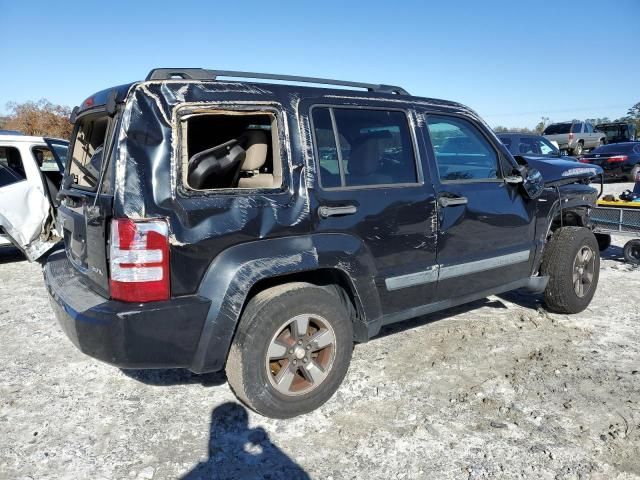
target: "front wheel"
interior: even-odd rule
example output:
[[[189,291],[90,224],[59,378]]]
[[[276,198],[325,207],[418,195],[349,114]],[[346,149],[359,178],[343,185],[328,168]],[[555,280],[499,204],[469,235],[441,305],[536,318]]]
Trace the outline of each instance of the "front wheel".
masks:
[[[591,230],[581,227],[570,226],[556,230],[545,248],[541,268],[541,274],[549,276],[549,282],[544,293],[546,306],[552,311],[560,313],[577,313],[582,311],[588,306],[592,299],[596,289],[599,277],[600,259],[598,242]]]
[[[624,257],[627,262],[634,264],[640,264],[640,239],[634,239],[629,241],[624,245],[623,252]]]
[[[274,418],[289,418],[312,411],[327,401],[339,387],[348,369],[353,347],[353,330],[347,307],[335,287],[320,287],[305,283],[292,283],[270,288],[259,293],[249,301],[242,316],[227,359],[226,373],[230,385],[238,397],[248,406],[260,414]]]

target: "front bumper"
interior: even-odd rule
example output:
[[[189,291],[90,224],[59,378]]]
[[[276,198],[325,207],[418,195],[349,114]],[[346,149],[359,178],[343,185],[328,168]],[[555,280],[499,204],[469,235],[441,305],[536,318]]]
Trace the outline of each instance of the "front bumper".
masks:
[[[44,267],[44,277],[54,312],[65,334],[82,352],[97,359],[122,368],[187,368],[191,365],[210,304],[209,300],[196,295],[175,298],[168,301],[144,303],[127,303],[107,299],[94,292],[82,281],[82,277],[70,263],[64,251],[51,254]]]

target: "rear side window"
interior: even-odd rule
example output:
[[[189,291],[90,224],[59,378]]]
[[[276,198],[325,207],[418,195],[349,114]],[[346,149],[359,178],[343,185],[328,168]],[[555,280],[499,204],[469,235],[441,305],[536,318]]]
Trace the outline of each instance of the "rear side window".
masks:
[[[437,163],[440,179],[444,181],[466,181],[489,180],[498,179],[498,154],[478,129],[472,124],[466,120],[454,117],[438,116],[430,116],[427,121],[429,132]]]
[[[546,135],[565,134],[570,133],[571,129],[571,123],[561,123],[557,124],[548,125],[542,134]]]
[[[414,184],[418,182],[415,153],[406,113],[401,111],[369,109],[315,107],[312,112],[316,151],[320,169],[320,183],[323,188],[374,186],[381,185]]]
[[[98,182],[103,161],[103,153],[108,125],[108,116],[91,116],[80,120],[72,149],[69,173],[73,179],[73,184],[84,188],[95,189]]]
[[[20,154],[17,148],[13,147],[0,147],[0,188],[26,179],[26,175]]]

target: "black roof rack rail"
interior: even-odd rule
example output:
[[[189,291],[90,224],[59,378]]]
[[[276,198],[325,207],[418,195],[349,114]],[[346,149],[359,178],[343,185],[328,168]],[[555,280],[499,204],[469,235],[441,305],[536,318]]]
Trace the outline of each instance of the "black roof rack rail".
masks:
[[[235,71],[213,70],[198,68],[157,68],[150,71],[145,80],[166,80],[176,78],[195,80],[215,80],[219,77],[228,77],[273,80],[281,81],[333,85],[365,89],[369,91],[383,93],[390,93],[402,95],[410,95],[404,88],[398,86],[345,81],[331,79],[286,75]]]

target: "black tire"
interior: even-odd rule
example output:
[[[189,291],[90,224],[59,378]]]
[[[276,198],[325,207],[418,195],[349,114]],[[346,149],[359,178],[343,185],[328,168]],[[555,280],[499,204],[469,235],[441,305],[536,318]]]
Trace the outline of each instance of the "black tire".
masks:
[[[640,239],[634,239],[629,241],[624,245],[623,254],[626,261],[636,265],[640,264]]]
[[[572,150],[572,156],[578,156],[582,154],[583,152],[583,144],[580,142],[578,142],[574,148]]]
[[[348,308],[333,286],[320,287],[305,283],[289,283],[264,290],[251,299],[244,310],[231,346],[227,361],[226,372],[229,384],[239,399],[256,412],[271,418],[291,418],[314,410],[330,399],[340,385],[348,369],[353,349],[353,328]],[[273,361],[268,353],[270,345],[279,342],[278,333],[289,320],[304,315],[316,316],[329,324],[334,340],[335,350],[331,351],[332,359],[317,386],[308,381],[310,392],[285,394],[276,388],[277,375],[273,370]],[[302,362],[287,345],[287,358],[283,358],[282,365],[276,363],[278,371],[285,373],[294,370],[295,357],[299,364],[290,386],[306,382]],[[289,346],[298,348],[295,342]],[[304,338],[312,338],[310,333]],[[313,325],[313,318],[308,324]]]
[[[549,282],[544,293],[545,302],[549,310],[559,313],[577,313],[583,311],[590,303],[596,290],[599,276],[600,259],[598,243],[593,233],[587,228],[571,226],[557,229],[545,247],[541,269],[541,274],[549,276]],[[586,249],[591,254],[588,272],[592,273],[588,289],[584,290],[586,279],[585,275],[586,267],[579,271],[580,259],[577,254],[583,254]],[[584,294],[580,295],[575,289],[581,289]],[[574,274],[578,276],[577,282]]]
[[[595,235],[598,245],[600,252],[604,251],[610,247],[612,239],[611,240],[611,235],[607,234],[596,233]]]

